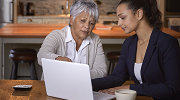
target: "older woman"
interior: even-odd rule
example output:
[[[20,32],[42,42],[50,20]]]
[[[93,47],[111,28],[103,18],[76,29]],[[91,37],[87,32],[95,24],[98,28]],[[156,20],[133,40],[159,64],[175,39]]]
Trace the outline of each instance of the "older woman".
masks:
[[[99,17],[98,7],[94,1],[80,0],[78,0],[71,6],[70,11],[70,20],[69,25],[60,30],[55,30],[50,33],[45,39],[39,51],[37,56],[38,58],[38,62],[41,66],[41,58],[45,58],[58,60],[72,62],[79,63],[88,64],[89,66],[91,77],[92,79],[97,78],[103,77],[105,76],[107,72],[107,68],[105,60],[105,58],[101,42],[99,36],[92,32]]]

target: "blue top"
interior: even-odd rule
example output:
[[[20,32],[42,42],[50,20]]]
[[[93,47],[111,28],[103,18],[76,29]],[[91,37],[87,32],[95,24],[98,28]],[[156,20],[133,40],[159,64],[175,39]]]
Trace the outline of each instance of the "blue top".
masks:
[[[121,51],[121,55],[117,64],[112,74],[105,77],[92,80],[92,82],[93,90],[96,91],[100,90],[114,87],[122,85],[128,78],[130,76],[135,83],[130,85],[130,89],[133,90],[137,91],[138,96],[139,95],[146,95],[152,97],[156,100],[180,100],[180,53],[179,44],[176,38],[167,34],[162,32],[159,30],[155,28],[152,32],[146,52],[144,58],[141,70],[141,75],[143,84],[139,84],[139,82],[136,78],[134,74],[134,65],[136,56],[137,44],[138,38],[136,34],[132,36],[127,38],[123,44],[122,50]]]

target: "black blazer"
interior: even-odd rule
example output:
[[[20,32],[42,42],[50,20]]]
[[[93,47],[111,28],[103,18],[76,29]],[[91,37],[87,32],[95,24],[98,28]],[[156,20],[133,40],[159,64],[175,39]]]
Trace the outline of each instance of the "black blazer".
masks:
[[[179,44],[176,38],[173,37],[158,30],[159,29],[154,29],[151,35],[147,49],[145,55],[142,65],[141,71],[141,75],[143,84],[139,84],[139,82],[136,78],[134,74],[134,65],[136,56],[137,44],[138,38],[136,34],[132,36],[127,38],[123,44],[122,50],[121,51],[121,55],[117,64],[112,74],[107,76],[103,78],[93,79],[92,82],[93,90],[96,91],[103,89],[110,88],[122,85],[128,78],[130,75],[131,77],[135,83],[130,85],[130,89],[133,90],[137,91],[138,96],[139,95],[145,95],[153,97],[156,100],[180,100],[180,55]]]

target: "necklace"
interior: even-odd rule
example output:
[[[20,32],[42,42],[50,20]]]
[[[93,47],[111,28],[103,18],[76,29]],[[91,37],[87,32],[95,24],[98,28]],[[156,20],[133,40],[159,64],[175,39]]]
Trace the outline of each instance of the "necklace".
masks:
[[[145,42],[149,40],[149,38],[142,43],[139,42],[141,41],[138,41],[140,46],[144,44]]]

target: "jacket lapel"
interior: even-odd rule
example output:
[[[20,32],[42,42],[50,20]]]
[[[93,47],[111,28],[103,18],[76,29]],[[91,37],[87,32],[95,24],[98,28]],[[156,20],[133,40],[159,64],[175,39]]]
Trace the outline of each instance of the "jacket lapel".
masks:
[[[149,61],[150,61],[156,47],[158,37],[159,33],[159,30],[158,32],[155,28],[152,32],[149,42],[146,52],[144,58],[142,65],[141,72],[142,82],[143,80],[145,71],[149,63]]]

